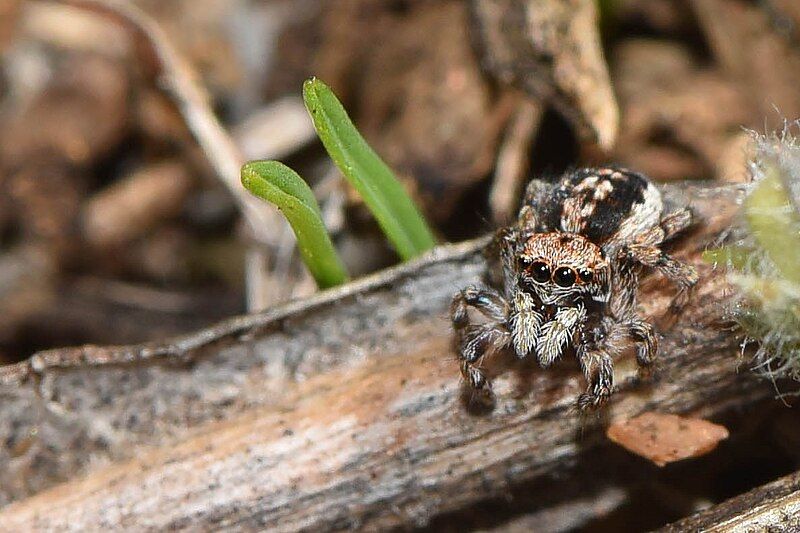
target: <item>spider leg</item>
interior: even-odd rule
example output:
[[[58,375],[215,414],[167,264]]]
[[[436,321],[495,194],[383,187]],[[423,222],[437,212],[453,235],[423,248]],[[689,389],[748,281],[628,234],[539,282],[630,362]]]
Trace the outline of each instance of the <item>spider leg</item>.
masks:
[[[613,285],[610,295],[608,305],[608,313],[617,320],[621,320],[635,316],[636,312],[637,293],[639,281],[639,276],[637,270],[637,266],[630,262],[623,262],[615,266],[615,273],[613,277]]]
[[[670,311],[675,315],[688,303],[692,290],[698,281],[699,277],[695,268],[672,258],[656,245],[635,243],[627,245],[624,250],[628,258],[645,266],[653,268],[661,273],[678,286],[679,290],[677,294],[670,305]]]
[[[664,233],[663,241],[667,241],[673,238],[678,234],[690,227],[693,221],[693,214],[691,210],[687,208],[684,208],[671,213],[662,218],[659,224]]]
[[[463,331],[459,339],[458,351],[461,362],[461,371],[463,376],[472,388],[477,390],[490,389],[491,385],[480,367],[484,358],[491,355],[508,344],[510,333],[499,323],[490,323],[470,326]]]
[[[654,364],[658,349],[658,340],[655,330],[652,325],[634,315],[632,318],[621,321],[615,321],[609,317],[605,318],[603,324],[605,331],[605,335],[600,343],[601,349],[613,355],[621,353],[627,342],[632,341],[636,349],[636,361],[642,371],[646,371]]]
[[[462,374],[472,388],[478,390],[490,390],[490,383],[479,367],[484,358],[508,344],[510,333],[505,325],[508,310],[508,306],[504,298],[493,289],[470,286],[461,291],[455,296],[451,305],[451,318],[457,337],[457,349]],[[491,321],[480,325],[471,323],[468,312],[469,307],[476,309]]]
[[[613,362],[611,353],[601,348],[579,350],[578,357],[581,367],[588,385],[586,391],[579,396],[577,402],[578,408],[583,411],[597,408],[604,404],[612,394],[614,385]]]
[[[680,233],[690,227],[693,221],[692,211],[686,208],[671,213],[663,217],[658,224],[639,235],[634,240],[635,244],[658,246],[674,238]]]
[[[647,375],[651,369],[658,351],[658,339],[652,325],[640,319],[636,319],[620,325],[635,344],[636,348],[636,358],[641,374]]]
[[[515,239],[519,239],[522,229],[518,231],[512,229],[502,235],[505,245],[501,251],[501,259],[503,267],[503,284],[510,307],[510,311],[507,322],[515,352],[518,358],[525,358],[534,350],[541,325],[544,319],[543,315],[539,311],[532,295],[520,289],[518,282],[518,274],[514,265],[516,260],[513,243]],[[532,211],[527,209],[532,215]]]
[[[621,352],[628,340],[633,341],[636,348],[636,357],[641,373],[647,374],[654,363],[658,348],[658,340],[653,327],[648,323],[638,318],[619,322],[608,317],[603,324],[605,332],[602,340],[595,345],[587,348],[579,349],[578,356],[580,363],[588,384],[587,390],[578,399],[578,406],[584,410],[598,407],[607,401],[613,391],[613,356]]]
[[[547,367],[560,357],[574,335],[577,329],[586,320],[586,312],[584,307],[562,307],[552,320],[544,324],[541,328],[537,342],[536,351],[539,364],[543,367]]]
[[[472,307],[479,311],[486,317],[494,321],[504,321],[508,312],[508,306],[505,299],[495,290],[489,288],[472,285],[460,291],[453,299],[451,306],[451,318],[456,331],[470,324],[467,312],[468,308]]]
[[[673,259],[660,248],[661,244],[673,238],[692,224],[693,216],[689,209],[682,209],[664,216],[658,225],[643,233],[634,242],[623,246],[622,256],[648,267],[655,269],[679,286],[679,291],[670,306],[670,312],[675,315],[685,306],[698,279],[697,271],[692,267]]]
[[[521,208],[518,215],[517,222],[517,230],[523,241],[536,232],[548,231],[552,231],[553,229],[546,219],[536,215],[539,213],[544,213],[552,201],[552,195],[555,185],[544,180],[534,179],[527,185]]]
[[[537,211],[541,211],[541,206],[550,200],[550,194],[555,186],[550,182],[538,179],[533,179],[528,184],[525,191],[521,213],[527,205]]]

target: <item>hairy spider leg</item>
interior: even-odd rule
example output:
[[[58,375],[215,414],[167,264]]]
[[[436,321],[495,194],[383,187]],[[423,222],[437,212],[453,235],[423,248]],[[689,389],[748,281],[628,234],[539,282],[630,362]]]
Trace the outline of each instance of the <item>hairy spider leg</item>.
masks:
[[[676,315],[683,309],[690,299],[692,290],[698,281],[699,277],[695,268],[674,259],[660,248],[662,244],[690,226],[692,221],[691,210],[683,209],[665,216],[658,225],[643,234],[634,242],[624,246],[622,252],[627,258],[645,266],[655,269],[678,286],[678,292],[670,304],[670,314]]]
[[[604,404],[612,394],[614,385],[613,362],[611,354],[602,349],[589,350],[582,347],[579,351],[578,357],[583,373],[588,384],[586,391],[579,396],[577,402],[578,408],[583,411],[597,408]]]
[[[473,285],[461,290],[453,299],[450,313],[453,326],[457,334],[457,350],[460,361],[461,373],[471,388],[478,390],[490,390],[491,384],[479,367],[485,357],[504,347],[509,343],[510,333],[506,326],[506,318],[508,314],[508,306],[504,298],[496,291],[492,289]],[[467,310],[473,307],[491,321],[481,324],[472,324]]]

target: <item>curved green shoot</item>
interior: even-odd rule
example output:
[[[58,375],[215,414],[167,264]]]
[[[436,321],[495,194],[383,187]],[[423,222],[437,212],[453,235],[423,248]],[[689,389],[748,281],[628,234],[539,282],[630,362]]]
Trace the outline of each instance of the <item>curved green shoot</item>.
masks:
[[[330,156],[340,170],[361,196],[401,258],[406,260],[434,247],[436,243],[433,235],[419,211],[391,170],[372,149],[356,129],[340,102],[327,85],[314,77],[304,83],[303,96],[317,133]]]
[[[253,161],[245,164],[241,170],[241,182],[249,192],[276,205],[288,220],[297,238],[299,250],[306,265],[320,287],[325,288],[341,284],[348,280],[348,275],[333,245],[322,220],[321,212],[312,191],[301,177],[290,168],[276,161]]]

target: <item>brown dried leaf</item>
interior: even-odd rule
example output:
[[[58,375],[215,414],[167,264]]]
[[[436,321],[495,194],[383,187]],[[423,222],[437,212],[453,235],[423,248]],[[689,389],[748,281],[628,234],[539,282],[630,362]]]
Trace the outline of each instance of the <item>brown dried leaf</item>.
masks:
[[[597,23],[597,10],[594,0],[472,0],[473,23],[483,52],[484,66],[503,82],[517,84],[538,100],[549,101],[558,107],[583,133],[587,134],[603,148],[608,149],[615,143],[618,130],[618,111],[602,50]]]
[[[729,436],[728,430],[723,426],[700,419],[683,417],[671,414],[647,412],[636,417],[623,421],[613,423],[608,429],[606,434],[609,439],[635,454],[645,458],[660,466],[687,458],[699,457],[715,449],[718,443]]]

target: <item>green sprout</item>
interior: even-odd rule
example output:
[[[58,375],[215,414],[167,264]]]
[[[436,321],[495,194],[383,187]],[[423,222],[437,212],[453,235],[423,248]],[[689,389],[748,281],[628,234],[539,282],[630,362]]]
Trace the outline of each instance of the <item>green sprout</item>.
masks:
[[[312,191],[303,179],[290,168],[277,161],[254,161],[244,165],[241,171],[241,181],[245,188],[253,194],[276,205],[288,220],[296,236],[300,252],[304,262],[320,287],[325,288],[341,284],[348,280],[348,275],[325,228],[320,210]]]
[[[304,101],[318,135],[328,153],[343,174],[362,197],[383,231],[402,259],[407,260],[435,246],[435,238],[420,212],[394,174],[366,142],[354,126],[340,102],[327,85],[314,77],[304,82],[303,91]],[[302,258],[320,287],[325,288],[344,283],[349,277],[324,226],[320,210],[311,190],[301,177],[285,165],[275,161],[254,161],[244,165],[241,171],[241,179],[245,188],[253,194],[276,205],[288,219],[297,239]]]
[[[340,102],[327,85],[314,77],[304,82],[303,97],[319,137],[330,156],[340,170],[361,196],[387,237],[403,260],[414,257],[435,246],[436,242],[423,217],[395,175],[367,143],[354,126]]]

